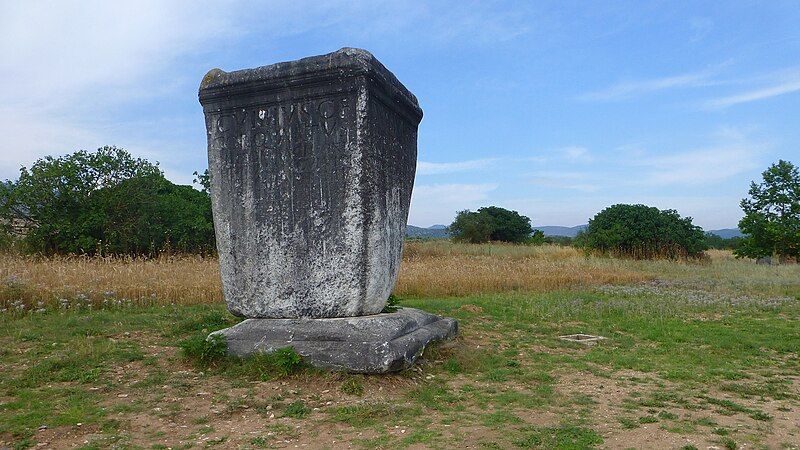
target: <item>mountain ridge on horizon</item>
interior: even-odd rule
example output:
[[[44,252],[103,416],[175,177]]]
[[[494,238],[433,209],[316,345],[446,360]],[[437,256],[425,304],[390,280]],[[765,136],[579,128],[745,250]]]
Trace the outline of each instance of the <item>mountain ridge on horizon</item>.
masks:
[[[406,234],[407,237],[439,238],[448,238],[449,234],[445,225],[438,224],[428,227],[420,227],[411,225],[407,225]],[[589,225],[586,224],[571,227],[565,226],[534,226],[533,229],[542,231],[547,236],[555,236],[574,237]],[[729,239],[733,237],[740,237],[743,235],[739,229],[735,227],[733,228],[726,228],[710,230],[703,230],[707,233],[713,234],[725,239]]]

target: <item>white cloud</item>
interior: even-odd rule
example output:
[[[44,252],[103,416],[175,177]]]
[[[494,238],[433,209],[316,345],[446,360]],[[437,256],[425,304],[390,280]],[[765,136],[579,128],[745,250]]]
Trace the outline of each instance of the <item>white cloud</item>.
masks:
[[[737,86],[752,85],[762,85],[740,93],[715,98],[702,103],[703,109],[720,109],[739,104],[761,100],[800,91],[800,71],[795,67],[779,70],[754,76],[743,76],[725,79],[713,76],[724,66],[728,66],[730,62],[726,62],[707,70],[674,76],[644,80],[622,82],[602,90],[581,95],[578,99],[592,101],[604,101],[621,100],[669,89],[733,85]]]
[[[795,78],[781,81],[773,85],[737,94],[711,100],[706,103],[706,107],[712,109],[720,109],[739,104],[775,97],[800,91],[800,74],[797,74]]]
[[[48,155],[61,155],[68,152],[83,149],[92,149],[102,146],[102,140],[93,132],[81,127],[72,125],[56,117],[52,117],[48,114],[35,115],[31,112],[10,108],[0,107],[0,165],[0,179],[15,178],[18,174],[21,165],[30,166],[36,159]]]
[[[705,86],[713,83],[710,79],[711,75],[711,71],[697,72],[667,77],[657,78],[646,80],[627,81],[618,83],[608,88],[595,92],[585,94],[579,97],[581,100],[604,101],[619,100],[668,89],[690,87]]]
[[[59,155],[82,149],[91,150],[107,144],[121,144],[123,140],[131,141],[132,125],[127,127],[115,119],[127,102],[154,98],[174,89],[183,82],[172,68],[188,53],[195,52],[206,42],[234,33],[230,3],[212,4],[198,7],[192,2],[150,0],[139,2],[73,1],[4,2],[0,16],[0,111],[0,178],[15,178],[20,165],[30,165],[36,159],[48,154]]]
[[[695,43],[699,42],[706,38],[714,28],[714,21],[705,17],[694,17],[689,20],[689,25],[692,32],[692,35],[689,40],[690,42]]]
[[[478,160],[473,160],[454,162],[437,163],[421,161],[417,163],[417,175],[428,175],[452,173],[486,168],[494,163],[497,159],[480,159]]]
[[[647,183],[658,184],[708,184],[724,180],[741,173],[758,167],[756,154],[752,148],[739,146],[726,146],[699,150],[645,160],[643,164],[651,168],[647,176]]]
[[[570,147],[565,147],[560,150],[564,158],[571,162],[589,162],[593,159],[589,152],[588,148],[577,146],[568,146]]]
[[[256,3],[232,0],[199,3],[187,0],[146,0],[130,2],[95,0],[46,0],[34,2],[2,2],[0,9],[0,155],[0,179],[15,176],[18,167],[46,154],[63,154],[80,148],[91,149],[107,143],[148,150],[148,143],[162,138],[163,128],[150,131],[154,136],[144,136],[126,116],[125,107],[150,105],[170,94],[192,99],[200,76],[196,63],[202,54],[216,52],[247,35],[259,35],[258,43],[248,42],[255,63],[269,63],[279,40],[305,33],[325,33],[333,51],[340,45],[376,41],[395,42],[394,36],[425,33],[424,45],[487,45],[511,39],[530,31],[531,22],[515,13],[500,11],[490,5],[431,5],[383,1],[339,0],[328,2],[301,1],[285,3],[271,1]],[[481,166],[481,161],[463,165],[421,164],[421,172],[446,173]],[[175,149],[185,141],[184,137],[171,136],[167,146],[153,151],[159,160],[175,159]],[[252,67],[254,61],[244,56],[241,64]],[[202,147],[190,153],[195,159],[202,154]],[[170,114],[156,108],[152,114]]]
[[[409,224],[420,226],[425,226],[442,223],[451,223],[457,211],[465,209],[475,209],[484,205],[490,193],[497,189],[498,185],[493,183],[482,183],[480,184],[445,184],[415,185],[413,192],[409,217]]]
[[[537,186],[552,188],[574,190],[585,192],[594,192],[599,190],[600,186],[596,179],[591,174],[582,172],[548,171],[540,171],[532,174],[530,178],[530,182]]]
[[[768,147],[768,143],[749,140],[742,131],[730,128],[723,128],[715,134],[718,142],[703,148],[660,156],[644,156],[638,159],[630,161],[630,165],[640,167],[645,169],[638,181],[643,184],[652,185],[669,185],[673,184],[690,185],[712,184],[723,181],[740,174],[760,167],[760,156]]]
[[[170,64],[174,58],[227,30],[225,8],[206,6],[199,8],[188,2],[141,1],[137,2],[74,1],[6,3],[0,21],[0,54],[4,55],[0,62],[0,98],[5,104],[24,105],[46,108],[70,104],[86,96],[96,96],[108,89],[127,90],[132,84]]]

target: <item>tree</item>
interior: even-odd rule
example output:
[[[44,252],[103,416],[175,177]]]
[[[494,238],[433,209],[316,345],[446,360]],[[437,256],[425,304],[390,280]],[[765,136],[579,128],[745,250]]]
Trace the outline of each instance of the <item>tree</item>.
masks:
[[[700,227],[693,225],[691,217],[683,218],[674,210],[662,210],[644,205],[617,204],[603,210],[590,220],[587,229],[576,238],[576,243],[588,249],[615,255],[645,259],[659,257],[671,258],[700,256],[706,248],[704,233]]]
[[[545,235],[543,231],[536,229],[538,230],[533,230],[526,242],[532,245],[542,245],[545,243],[551,243]]]
[[[459,211],[453,223],[448,228],[454,240],[461,242],[480,243],[490,241],[496,241],[520,243],[528,241],[533,231],[531,227],[529,218],[521,215],[517,212],[494,206],[480,208],[475,212],[467,210]]]
[[[58,158],[46,157],[35,162],[30,169],[22,167],[18,181],[7,183],[0,206],[0,216],[4,221],[23,220],[29,228],[24,240],[29,250],[46,254],[91,254],[98,253],[152,255],[167,249],[188,252],[209,252],[214,250],[213,226],[211,219],[210,199],[207,195],[188,186],[177,186],[166,180],[157,165],[132,156],[124,150],[116,147],[103,147],[92,153],[81,151]]]
[[[493,225],[488,215],[482,215],[476,212],[472,212],[468,210],[458,211],[453,223],[448,228],[453,240],[457,242],[481,243],[488,242],[491,238],[491,234]]]
[[[0,251],[6,251],[12,246],[13,240],[12,234],[13,220],[12,216],[10,213],[10,199],[13,187],[13,183],[7,181],[5,182],[0,182]]]
[[[199,184],[203,193],[210,195],[211,187],[211,178],[210,174],[209,169],[205,169],[203,173],[199,173],[198,171],[193,172],[194,178],[192,183]]]
[[[735,251],[736,256],[756,258],[771,256],[776,256],[782,260],[797,260],[800,256],[800,170],[789,161],[780,160],[762,173],[763,180],[759,185],[751,181],[748,198],[743,199],[740,204],[745,214],[739,223],[739,228],[745,235],[740,246]]]
[[[705,233],[705,240],[707,248],[726,250],[734,250],[741,244],[742,238],[737,236],[729,238],[724,238],[714,234],[710,233]]]

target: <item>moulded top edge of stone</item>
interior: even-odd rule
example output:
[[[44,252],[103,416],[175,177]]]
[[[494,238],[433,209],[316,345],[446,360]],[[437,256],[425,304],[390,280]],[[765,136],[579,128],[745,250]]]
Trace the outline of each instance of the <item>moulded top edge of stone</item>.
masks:
[[[308,57],[293,61],[277,63],[256,68],[226,72],[217,68],[210,70],[204,77],[199,88],[199,97],[201,104],[211,103],[224,92],[236,91],[238,87],[244,92],[287,86],[290,81],[297,81],[300,85],[305,80],[320,78],[345,78],[349,76],[367,75],[372,77],[397,93],[421,116],[422,112],[415,96],[379,61],[369,52],[362,49],[346,47],[331,53]]]

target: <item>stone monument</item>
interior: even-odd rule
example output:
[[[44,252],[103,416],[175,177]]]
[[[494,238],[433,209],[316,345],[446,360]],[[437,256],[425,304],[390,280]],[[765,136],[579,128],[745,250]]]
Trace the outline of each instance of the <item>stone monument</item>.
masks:
[[[450,338],[457,333],[457,321],[405,307],[394,313],[382,313],[397,277],[416,166],[417,127],[423,115],[416,98],[368,51],[346,47],[334,53],[228,73],[214,68],[203,79],[198,93],[206,119],[212,203],[224,296],[230,312],[248,320],[212,334],[225,337],[230,352],[239,356],[291,346],[312,365],[373,374],[409,367],[430,341]]]

